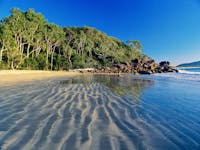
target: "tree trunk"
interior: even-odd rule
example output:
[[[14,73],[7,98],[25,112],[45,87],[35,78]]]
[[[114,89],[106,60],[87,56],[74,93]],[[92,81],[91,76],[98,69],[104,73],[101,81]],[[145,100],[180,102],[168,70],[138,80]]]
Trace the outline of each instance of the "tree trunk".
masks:
[[[53,70],[53,59],[55,48],[55,46],[52,51],[51,58],[51,70]]]
[[[1,50],[0,53],[0,64],[2,62],[2,58],[3,50]]]
[[[46,61],[46,70],[48,70],[48,52],[47,50]]]
[[[59,48],[58,61],[58,66],[57,70],[60,70],[60,63],[61,59],[60,48]]]
[[[6,50],[4,46],[4,41],[3,39],[2,46],[2,47],[0,51],[0,64],[2,62],[3,52],[3,51],[7,51]]]
[[[11,64],[11,69],[14,70],[14,63],[12,59]]]
[[[49,48],[47,47],[46,60],[46,70],[48,70],[48,58],[49,52]]]
[[[27,58],[29,58],[30,48],[30,44],[28,44],[27,51]]]

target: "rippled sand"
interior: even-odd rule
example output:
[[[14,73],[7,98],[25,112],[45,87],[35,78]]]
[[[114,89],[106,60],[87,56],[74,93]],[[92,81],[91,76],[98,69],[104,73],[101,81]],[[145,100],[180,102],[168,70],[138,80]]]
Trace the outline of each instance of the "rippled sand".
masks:
[[[150,149],[170,149],[187,148],[189,145],[196,149],[200,143],[199,138],[199,126],[195,116],[193,119],[185,119],[187,116],[180,115],[178,119],[184,119],[187,121],[195,123],[198,127],[189,128],[188,124],[180,123],[182,128],[178,128],[171,118],[162,111],[169,111],[159,107],[159,105],[153,103],[154,98],[149,94],[144,98],[145,92],[155,84],[154,81],[113,76],[88,76],[70,77],[62,77],[54,79],[49,79],[26,83],[17,86],[15,85],[0,86],[0,149],[5,150],[67,150],[73,150],[77,149],[86,150],[110,150],[114,149],[119,150]],[[194,139],[188,132],[197,134]]]

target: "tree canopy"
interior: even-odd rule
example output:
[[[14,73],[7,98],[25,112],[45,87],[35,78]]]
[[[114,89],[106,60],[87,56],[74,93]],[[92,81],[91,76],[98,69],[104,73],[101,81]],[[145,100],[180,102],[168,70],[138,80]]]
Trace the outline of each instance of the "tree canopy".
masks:
[[[139,41],[130,40],[127,44],[117,39],[108,36],[104,33],[93,28],[87,27],[68,27],[62,28],[55,24],[48,23],[48,22],[41,13],[37,13],[32,9],[27,10],[29,11],[24,12],[15,8],[11,10],[11,15],[8,17],[1,20],[0,25],[0,68],[5,69],[28,69],[51,70],[65,70],[73,68],[78,68],[95,67],[110,66],[115,63],[125,62],[129,62],[135,58],[141,59],[144,55],[141,53],[142,47]]]

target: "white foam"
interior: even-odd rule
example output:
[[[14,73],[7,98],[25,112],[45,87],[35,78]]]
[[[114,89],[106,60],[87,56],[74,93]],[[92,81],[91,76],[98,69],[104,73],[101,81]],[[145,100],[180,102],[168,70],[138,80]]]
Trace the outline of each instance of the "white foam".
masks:
[[[186,74],[195,74],[193,75],[198,74],[200,75],[200,72],[195,72],[183,70],[179,70],[178,69],[179,73]]]
[[[196,74],[186,73],[178,72],[180,73],[167,73],[159,74],[155,74],[151,76],[153,79],[164,80],[176,79],[177,80],[191,81],[195,81],[200,82],[200,74]]]

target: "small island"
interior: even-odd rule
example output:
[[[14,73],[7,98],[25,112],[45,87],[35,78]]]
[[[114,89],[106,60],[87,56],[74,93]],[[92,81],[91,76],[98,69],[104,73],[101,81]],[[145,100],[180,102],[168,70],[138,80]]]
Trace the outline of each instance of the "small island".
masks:
[[[178,65],[177,67],[191,67],[189,68],[194,67],[200,67],[200,61],[195,61],[197,62],[186,63]]]

